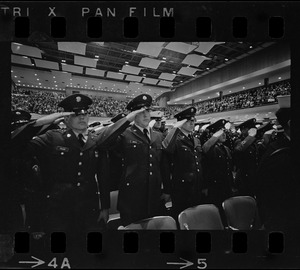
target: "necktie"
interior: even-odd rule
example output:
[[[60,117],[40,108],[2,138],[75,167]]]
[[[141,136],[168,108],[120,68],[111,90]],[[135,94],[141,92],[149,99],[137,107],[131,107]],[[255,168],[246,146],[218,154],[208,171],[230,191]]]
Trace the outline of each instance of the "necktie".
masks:
[[[189,139],[193,142],[194,142],[194,140],[192,134],[188,134]]]
[[[78,139],[81,146],[82,148],[85,144],[85,143],[83,139],[83,135],[81,133],[78,135]]]
[[[148,135],[148,131],[149,130],[145,129],[143,131],[149,143],[150,143],[150,139]]]

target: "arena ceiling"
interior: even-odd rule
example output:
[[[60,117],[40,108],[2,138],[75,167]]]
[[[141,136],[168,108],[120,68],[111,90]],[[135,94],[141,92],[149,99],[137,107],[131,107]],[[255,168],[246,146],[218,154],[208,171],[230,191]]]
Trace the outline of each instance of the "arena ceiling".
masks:
[[[123,95],[127,97],[133,97],[142,93],[149,93],[154,99],[166,92],[173,90],[202,76],[267,47],[274,43],[258,42],[254,43],[246,42],[92,42],[88,43],[78,42],[28,42],[11,44],[12,73],[12,79],[17,86],[46,90],[63,91],[67,88],[101,91]]]

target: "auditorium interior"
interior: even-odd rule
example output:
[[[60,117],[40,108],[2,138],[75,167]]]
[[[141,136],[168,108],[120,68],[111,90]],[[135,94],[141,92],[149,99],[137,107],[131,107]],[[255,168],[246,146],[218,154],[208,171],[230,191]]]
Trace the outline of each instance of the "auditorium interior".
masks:
[[[73,94],[87,94],[93,101],[90,111],[90,124],[97,122],[108,124],[111,118],[122,112],[128,113],[126,106],[130,100],[141,94],[149,94],[153,99],[153,110],[163,111],[163,118],[170,129],[176,122],[175,114],[193,105],[197,111],[195,117],[198,124],[202,126],[214,123],[221,119],[228,120],[233,128],[248,119],[255,118],[260,125],[272,121],[275,130],[276,118],[275,114],[278,109],[278,96],[291,94],[290,70],[291,66],[290,45],[284,42],[226,42],[198,42],[88,42],[33,42],[25,41],[21,43],[11,42],[11,110],[21,109],[30,112],[34,119],[56,112],[58,103],[66,97]],[[167,229],[172,229],[177,226],[164,219],[158,225],[144,224],[134,225],[131,229],[151,228],[157,229],[167,223]],[[112,202],[110,212],[110,219],[119,218],[116,206],[117,189],[111,193]],[[179,221],[181,229],[191,229],[193,225],[188,228],[187,224]],[[223,224],[215,225],[211,229],[223,229]],[[248,204],[253,208],[253,201],[249,200]],[[252,228],[253,224],[248,225],[244,229]]]

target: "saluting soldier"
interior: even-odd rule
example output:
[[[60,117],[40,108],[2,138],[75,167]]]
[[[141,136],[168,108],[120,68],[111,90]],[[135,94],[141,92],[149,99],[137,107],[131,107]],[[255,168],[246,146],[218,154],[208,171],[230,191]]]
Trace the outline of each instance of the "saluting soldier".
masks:
[[[234,151],[235,162],[237,170],[236,177],[236,182],[238,186],[239,195],[245,195],[254,196],[255,183],[254,183],[258,166],[259,161],[259,157],[256,134],[257,136],[256,122],[256,118],[251,118],[237,126],[235,128],[240,129],[241,133],[240,138],[236,140],[235,144]]]
[[[112,150],[108,150],[109,164],[110,171],[109,174],[109,179],[110,191],[120,190],[119,189],[119,185],[122,174],[122,172],[124,164],[122,156],[118,152],[113,149]],[[121,119],[125,117],[127,115],[124,113],[120,113],[114,117],[110,120],[113,124],[114,123]]]
[[[297,173],[299,166],[299,159],[292,158],[293,142],[291,139],[291,123],[292,113],[290,103],[290,95],[284,96],[277,96],[279,108],[275,114],[279,123],[284,128],[284,133],[282,137],[269,145],[264,155],[261,160],[258,170],[257,189],[257,202],[260,216],[266,230],[274,230],[289,231],[300,227],[300,215],[297,207],[300,205],[300,190],[298,173]]]
[[[37,157],[40,163],[43,182],[41,190],[44,196],[44,200],[40,204],[39,214],[32,218],[31,225],[33,231],[39,230],[43,232],[50,232],[55,230],[73,233],[84,232],[91,230],[99,229],[99,222],[107,222],[110,203],[107,167],[107,149],[102,149],[111,146],[118,135],[125,130],[133,119],[135,115],[134,113],[120,120],[114,124],[101,130],[97,136],[88,133],[88,119],[89,121],[88,109],[92,102],[90,98],[81,94],[74,94],[61,101],[58,106],[64,108],[64,113],[67,130],[49,130],[44,134],[33,138],[28,144],[28,154]],[[51,114],[47,119],[51,119]]]
[[[205,142],[203,146],[204,158],[204,163],[203,165],[205,174],[204,175],[207,182],[208,196],[208,201],[213,204],[214,204],[220,209],[220,213],[224,223],[225,219],[222,213],[222,202],[233,195],[232,191],[233,187],[233,165],[232,156],[230,150],[224,143],[226,140],[226,135],[223,129],[226,123],[226,119],[221,119],[208,126],[206,129],[209,134],[210,138]]]
[[[203,196],[202,191],[204,182],[202,164],[202,150],[199,139],[193,136],[193,132],[196,119],[195,120],[196,107],[191,107],[182,111],[174,116],[178,121],[172,130],[170,130],[163,142],[164,151],[168,154],[168,172],[167,177],[170,182],[171,191],[172,209],[173,215],[177,221],[177,219],[180,212],[187,208],[200,204]]]
[[[262,154],[265,150],[265,147],[261,140],[263,133],[271,127],[271,124],[267,123],[263,125],[257,129],[256,124],[257,122],[255,118],[251,118],[236,127],[240,129],[241,133],[240,138],[236,140],[235,145],[234,151],[235,163],[237,168],[236,179],[240,195],[249,195],[255,197],[255,180],[257,175],[257,171],[260,160]]]
[[[128,103],[126,108],[130,111],[143,110],[136,114],[133,125],[125,130],[119,137],[116,146],[116,150],[122,154],[124,161],[123,171],[119,187],[118,203],[117,207],[119,211],[122,224],[124,226],[142,219],[161,214],[162,208],[161,198],[162,194],[162,175],[161,171],[162,167],[162,134],[155,131],[149,127],[150,117],[150,107],[152,103],[152,96],[143,94],[136,97]]]

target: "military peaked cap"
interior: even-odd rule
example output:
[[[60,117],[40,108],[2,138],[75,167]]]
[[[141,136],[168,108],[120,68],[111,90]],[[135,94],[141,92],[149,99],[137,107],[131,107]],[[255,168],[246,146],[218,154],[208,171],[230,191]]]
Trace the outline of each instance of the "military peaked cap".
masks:
[[[150,114],[151,119],[162,119],[162,118],[164,115],[165,114],[161,111],[151,111]]]
[[[173,116],[178,120],[176,121],[180,121],[184,119],[188,119],[188,120],[195,116],[196,112],[196,108],[194,107],[190,107],[186,109],[184,109],[184,110],[180,112]]]
[[[127,109],[130,111],[133,111],[138,110],[144,107],[151,107],[152,101],[152,97],[150,95],[146,94],[142,94],[138,96],[137,96],[129,102],[126,108]]]
[[[83,113],[87,113],[87,111],[89,107],[93,102],[88,96],[80,94],[74,94],[72,95],[71,95],[66,98],[59,103],[58,106],[64,108],[64,111],[68,112]]]
[[[117,115],[110,120],[110,121],[114,123],[123,118],[127,116],[126,115],[125,113],[121,113]]]
[[[251,128],[255,128],[256,126],[256,119],[254,118],[250,118],[252,119],[249,119],[246,121],[236,126],[237,130],[238,128],[242,129],[246,128],[250,129]]]
[[[210,130],[208,131],[214,133],[218,131],[219,131],[219,130],[224,128],[226,123],[228,122],[224,119],[221,119],[212,124],[206,127],[207,130]]]
[[[11,112],[11,124],[16,124],[25,123],[29,122],[31,118],[31,114],[28,112],[27,111],[18,109]]]

